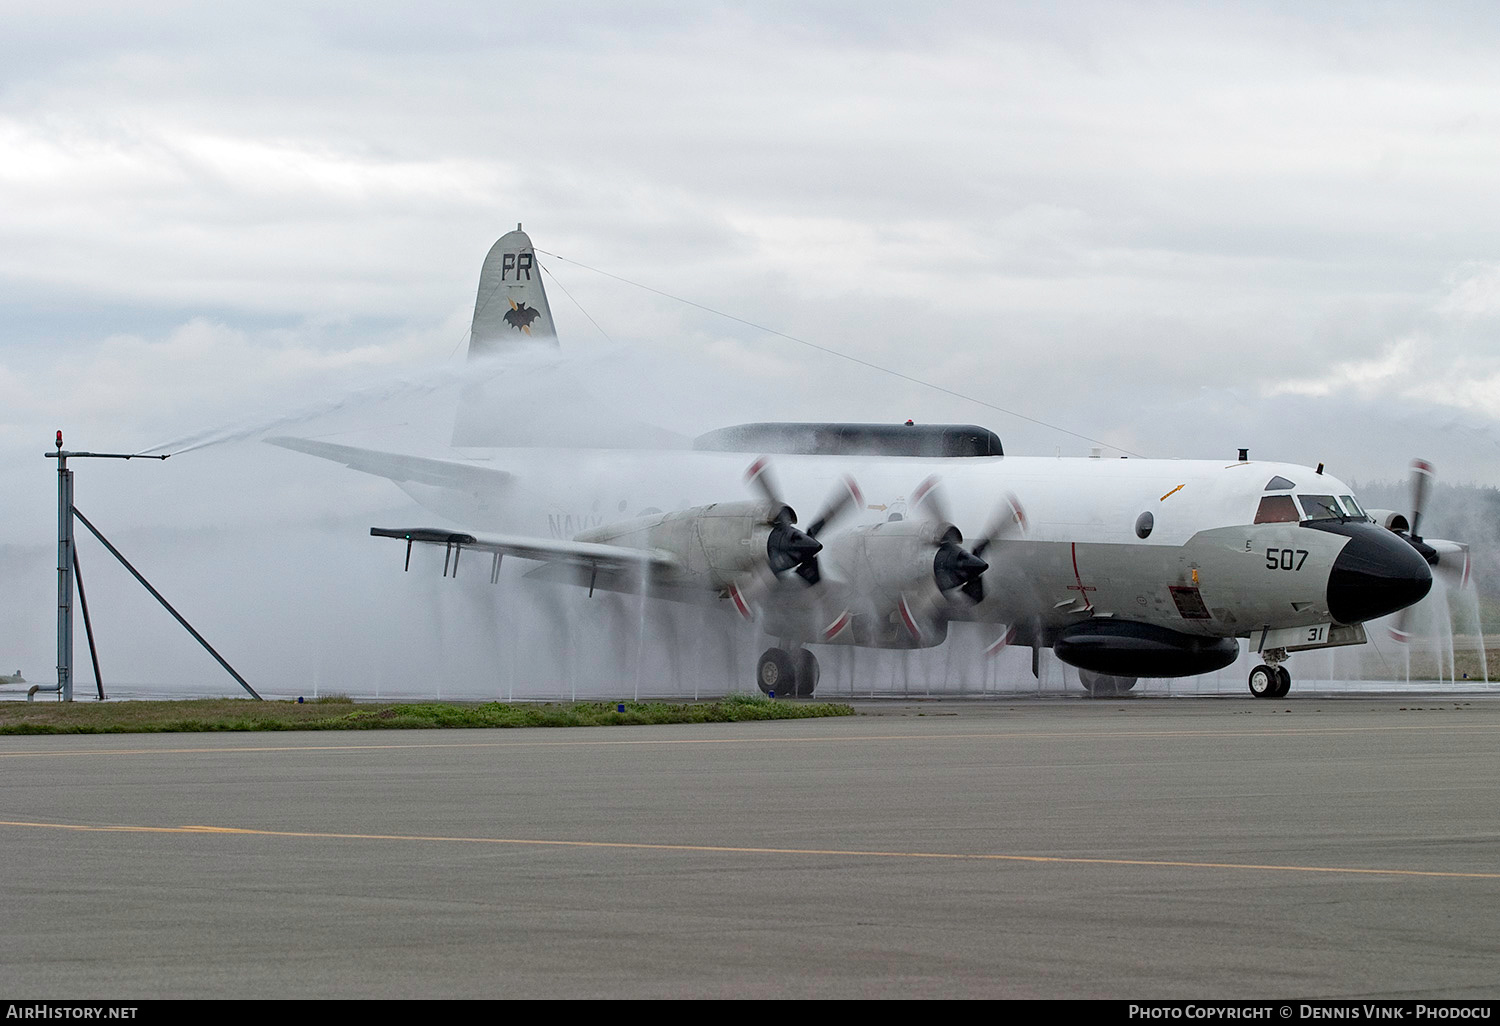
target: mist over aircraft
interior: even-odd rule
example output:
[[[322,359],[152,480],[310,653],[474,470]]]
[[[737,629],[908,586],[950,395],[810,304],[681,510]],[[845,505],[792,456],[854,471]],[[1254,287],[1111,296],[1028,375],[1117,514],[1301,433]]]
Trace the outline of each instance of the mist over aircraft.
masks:
[[[698,606],[755,621],[772,641],[752,670],[759,689],[775,695],[812,695],[821,673],[814,649],[828,645],[904,651],[943,645],[953,623],[974,622],[988,630],[990,654],[1012,645],[1031,647],[1033,673],[1044,650],[1077,669],[1081,686],[1097,694],[1123,693],[1143,677],[1191,677],[1235,662],[1242,638],[1263,661],[1249,673],[1248,688],[1258,697],[1284,697],[1293,682],[1286,662],[1296,652],[1364,644],[1365,623],[1409,607],[1429,593],[1435,570],[1467,577],[1467,549],[1417,534],[1430,471],[1418,467],[1412,515],[1363,508],[1350,487],[1318,467],[1252,460],[1245,450],[1224,461],[1006,456],[996,433],[974,424],[763,423],[732,425],[687,440],[625,417],[604,430],[563,412],[562,383],[529,356],[559,346],[534,247],[520,225],[495,243],[481,267],[468,358],[495,373],[464,388],[452,441],[464,455],[423,456],[283,436],[271,442],[392,480],[425,507],[461,526],[376,526],[371,535],[405,541],[407,569],[414,545],[442,547],[445,575],[480,559],[494,582],[506,557],[527,561],[532,579]]]

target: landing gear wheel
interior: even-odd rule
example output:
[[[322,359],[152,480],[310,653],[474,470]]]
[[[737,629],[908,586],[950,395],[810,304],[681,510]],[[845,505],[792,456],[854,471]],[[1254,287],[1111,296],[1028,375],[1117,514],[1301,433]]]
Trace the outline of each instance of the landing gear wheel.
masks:
[[[818,661],[815,656],[810,650],[803,648],[796,655],[796,695],[803,697],[811,697],[820,677],[820,669]]]
[[[757,682],[761,690],[768,695],[779,694],[785,696],[793,696],[796,692],[796,667],[791,656],[781,648],[770,648],[761,655],[757,668]]]
[[[1137,683],[1137,678],[1115,676],[1095,673],[1085,670],[1079,670],[1080,684],[1093,695],[1100,697],[1119,695],[1131,690]]]
[[[1276,671],[1278,682],[1276,690],[1272,697],[1279,698],[1285,697],[1289,692],[1292,682],[1290,673],[1285,666],[1277,666]]]
[[[1248,679],[1248,686],[1251,693],[1258,698],[1276,698],[1282,685],[1282,679],[1278,669],[1262,664],[1255,667],[1251,672]],[[1288,674],[1286,686],[1290,687],[1290,679]]]

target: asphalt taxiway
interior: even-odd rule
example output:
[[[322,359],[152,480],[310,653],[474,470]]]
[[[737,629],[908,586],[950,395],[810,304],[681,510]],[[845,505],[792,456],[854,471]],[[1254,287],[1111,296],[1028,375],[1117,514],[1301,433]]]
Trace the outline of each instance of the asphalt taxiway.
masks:
[[[18,997],[776,997],[1447,998],[1500,996],[1500,932],[1500,695],[1415,695],[1184,700],[871,702],[855,718],[721,725],[553,730],[0,737],[1,992]]]

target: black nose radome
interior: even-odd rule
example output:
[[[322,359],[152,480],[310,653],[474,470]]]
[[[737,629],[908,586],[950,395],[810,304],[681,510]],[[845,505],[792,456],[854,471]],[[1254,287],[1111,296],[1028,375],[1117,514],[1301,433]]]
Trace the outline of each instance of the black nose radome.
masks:
[[[1313,526],[1347,536],[1349,540],[1335,560],[1329,578],[1327,594],[1330,614],[1336,621],[1347,624],[1360,623],[1392,613],[1420,601],[1431,589],[1432,575],[1426,560],[1405,540],[1380,526],[1368,523],[1320,523]]]

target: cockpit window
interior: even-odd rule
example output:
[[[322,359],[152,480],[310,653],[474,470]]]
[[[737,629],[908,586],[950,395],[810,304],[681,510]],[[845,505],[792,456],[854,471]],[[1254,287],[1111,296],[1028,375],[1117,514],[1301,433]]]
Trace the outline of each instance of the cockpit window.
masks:
[[[1277,475],[1272,478],[1267,484],[1264,490],[1269,491],[1287,490],[1294,487],[1294,483],[1281,476]]]
[[[1255,524],[1269,523],[1298,522],[1301,518],[1296,505],[1290,495],[1265,496],[1260,502],[1254,521]]]
[[[1344,519],[1345,514],[1334,495],[1311,494],[1298,494],[1306,520]]]
[[[1368,516],[1352,495],[1343,495],[1341,498],[1345,511],[1356,518],[1368,518]]]

